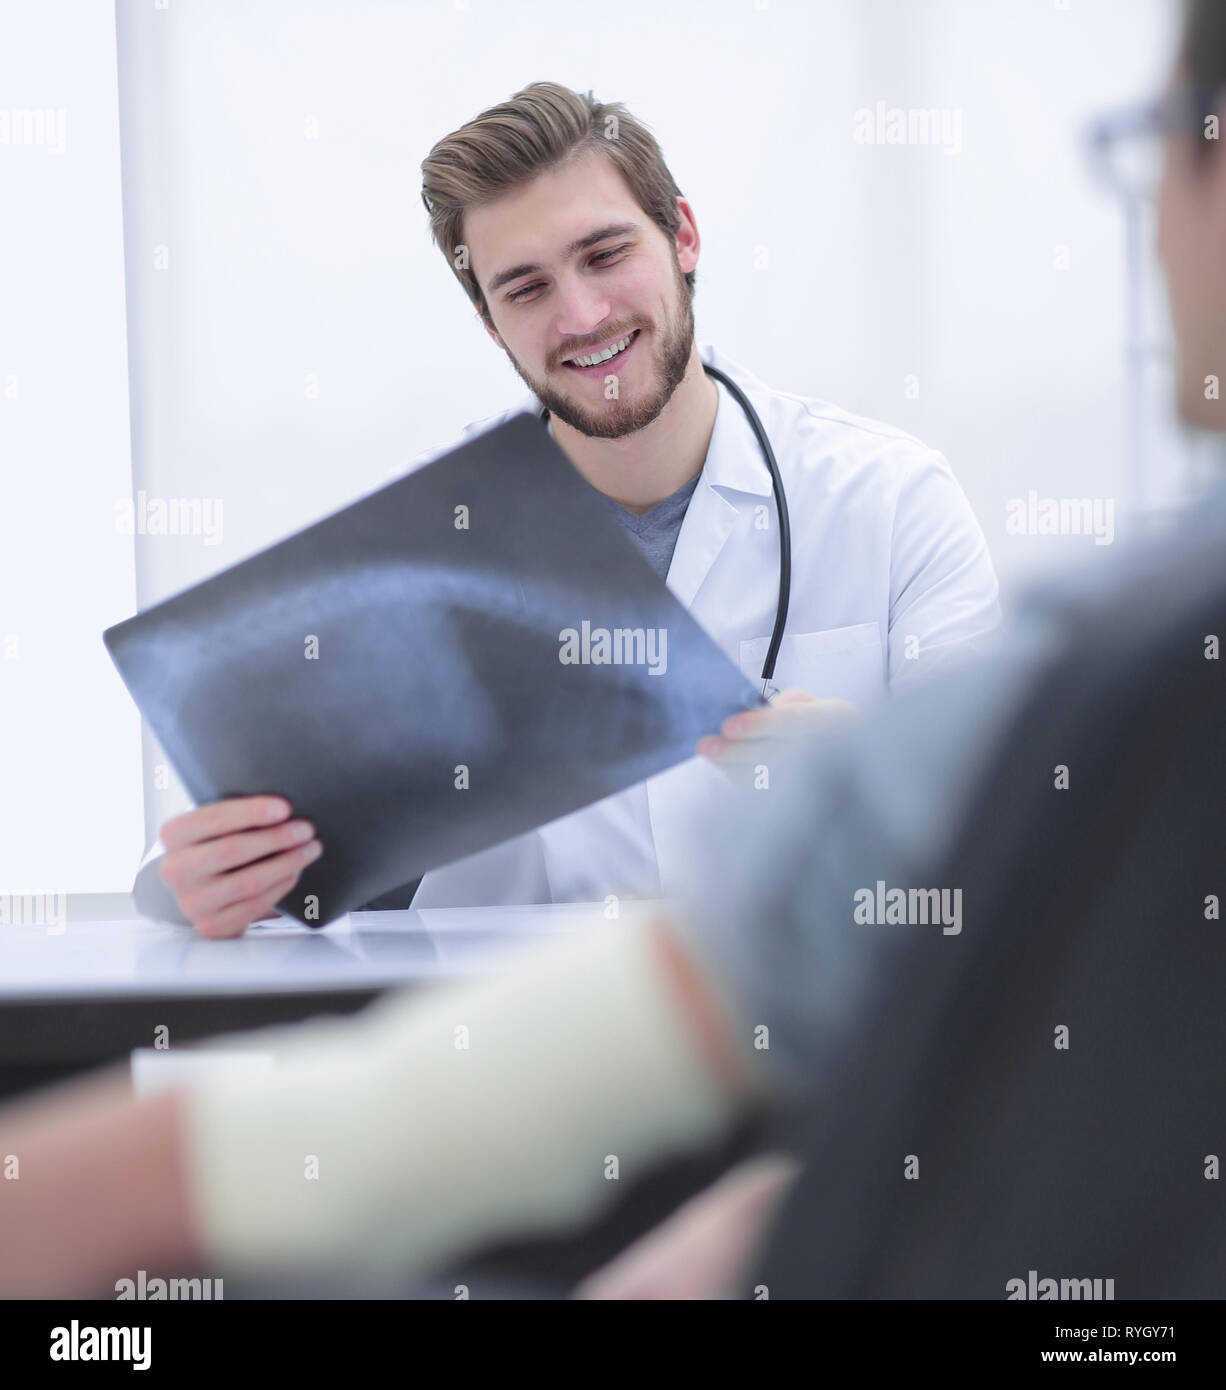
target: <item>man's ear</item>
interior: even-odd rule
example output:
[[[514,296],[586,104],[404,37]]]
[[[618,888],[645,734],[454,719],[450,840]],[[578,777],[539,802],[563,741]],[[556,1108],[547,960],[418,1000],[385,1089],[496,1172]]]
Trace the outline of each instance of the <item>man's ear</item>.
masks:
[[[680,223],[674,238],[674,247],[679,267],[684,274],[695,268],[699,259],[700,239],[693,210],[687,200],[679,194],[676,201]]]

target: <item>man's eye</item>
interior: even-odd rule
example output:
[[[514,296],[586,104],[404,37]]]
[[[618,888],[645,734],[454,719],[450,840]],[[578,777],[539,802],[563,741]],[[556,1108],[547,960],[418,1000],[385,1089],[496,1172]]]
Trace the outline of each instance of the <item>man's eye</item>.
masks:
[[[517,301],[530,294],[541,286],[538,282],[519,289],[507,295],[508,300]],[[604,262],[606,258],[618,256],[629,248],[625,246],[612,248],[596,255],[592,259],[592,263]]]

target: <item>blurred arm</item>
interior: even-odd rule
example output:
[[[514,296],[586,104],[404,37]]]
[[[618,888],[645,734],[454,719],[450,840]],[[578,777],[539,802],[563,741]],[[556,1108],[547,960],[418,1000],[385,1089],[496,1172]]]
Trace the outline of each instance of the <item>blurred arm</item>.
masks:
[[[390,996],[354,1020],[329,1020],[231,1037],[227,1045],[274,1052],[276,1067],[260,1074],[217,1073],[189,1087],[134,1101],[124,1080],[112,1073],[0,1114],[0,1151],[20,1157],[20,1181],[0,1185],[0,1292],[58,1295],[160,1267],[211,1273],[426,1269],[490,1240],[566,1229],[595,1215],[629,1182],[673,1154],[713,1142],[757,1100],[748,1037],[720,986],[663,921],[621,926],[554,943],[500,978],[414,997]]]
[[[0,1285],[10,1290],[63,1289],[165,1260],[259,1273],[374,1267],[421,1272],[490,1241],[565,1230],[595,1217],[617,1190],[669,1156],[716,1142],[751,1106],[801,1093],[832,1040],[854,1019],[886,934],[852,923],[852,894],[882,878],[894,886],[917,886],[956,826],[966,794],[1032,677],[1035,645],[1015,634],[988,658],[910,685],[858,726],[772,765],[769,790],[744,792],[740,808],[698,834],[688,921],[621,924],[550,944],[497,979],[384,1000],[355,1020],[328,1020],[282,1030],[273,1073],[216,1075],[184,1090],[137,1102],[98,1081],[38,1111],[0,1112],[0,1154],[24,1154],[20,1182],[0,1182]],[[258,1031],[230,1042],[258,1053],[269,1041]]]
[[[137,1270],[183,1272],[199,1245],[184,1183],[183,1096],[172,1092],[134,1101],[125,1071],[112,1071],[41,1094],[37,1099],[0,1110],[0,1161],[8,1180],[0,1181],[0,1297],[50,1297],[88,1294],[111,1289],[119,1278],[135,1278]]]
[[[739,785],[694,826],[696,852],[683,870],[683,895],[699,952],[718,978],[728,982],[754,1036],[760,1082],[787,1103],[814,1087],[815,1069],[857,1018],[868,986],[897,932],[855,921],[856,894],[881,882],[893,888],[932,887],[925,877],[942,860],[992,748],[1005,733],[1045,654],[1053,650],[1056,627],[1041,623],[994,638],[988,651],[951,656],[941,668],[910,680],[870,708],[860,721],[815,739],[781,740],[778,750],[765,751],[752,783]]]

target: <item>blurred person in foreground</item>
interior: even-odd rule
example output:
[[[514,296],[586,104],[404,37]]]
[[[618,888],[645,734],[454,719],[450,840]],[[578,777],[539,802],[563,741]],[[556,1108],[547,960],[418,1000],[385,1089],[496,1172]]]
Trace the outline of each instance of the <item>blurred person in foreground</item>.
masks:
[[[685,911],[544,949],[494,981],[384,999],[358,1018],[234,1036],[221,1046],[276,1055],[272,1074],[218,1076],[134,1101],[124,1076],[97,1077],[0,1111],[0,1151],[20,1157],[21,1182],[0,1185],[0,1292],[23,1295],[105,1291],[137,1269],[279,1276],[310,1270],[407,1278],[459,1272],[469,1253],[497,1241],[574,1231],[607,1209],[618,1186],[674,1154],[707,1150],[749,1113],[798,1117],[795,1155],[761,1155],[732,1170],[579,1288],[586,1297],[865,1296],[1047,1297],[1048,1283],[1113,1280],[1112,1298],[1226,1293],[1215,1165],[1223,1121],[1220,882],[1226,769],[1226,697],[1216,643],[1226,627],[1226,496],[1219,489],[1175,535],[1036,592],[994,652],[918,685],[854,727],[807,743],[802,757],[772,760],[770,792],[745,792],[737,815],[713,818],[697,843]],[[1226,115],[1226,18],[1216,0],[1195,0],[1169,94],[1132,125],[1165,139],[1159,239],[1179,349],[1179,406],[1189,422],[1221,431],[1221,405],[1204,387],[1226,361],[1226,166],[1205,118]]]

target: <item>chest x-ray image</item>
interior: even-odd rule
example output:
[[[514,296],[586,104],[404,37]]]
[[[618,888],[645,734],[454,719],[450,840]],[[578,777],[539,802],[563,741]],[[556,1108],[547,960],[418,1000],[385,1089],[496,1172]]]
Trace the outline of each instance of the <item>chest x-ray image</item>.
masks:
[[[397,884],[609,796],[693,755],[698,739],[731,714],[762,703],[754,688],[654,574],[532,416],[524,413],[267,550],[107,631],[106,642],[125,681],[198,803],[263,792],[281,794],[316,824],[328,850],[278,908],[301,921],[320,926]]]

